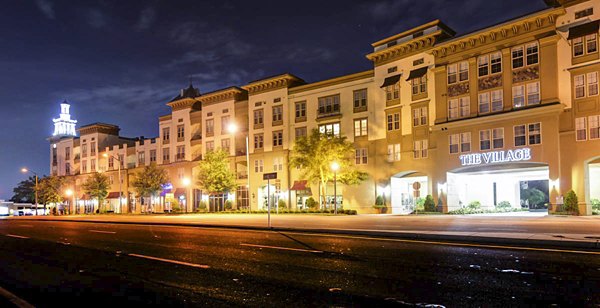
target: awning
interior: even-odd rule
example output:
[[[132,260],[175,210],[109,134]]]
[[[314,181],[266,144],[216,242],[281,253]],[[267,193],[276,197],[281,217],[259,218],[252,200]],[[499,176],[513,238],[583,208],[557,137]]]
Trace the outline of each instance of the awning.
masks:
[[[90,196],[88,194],[84,194],[78,199],[81,200],[90,200]]]
[[[408,80],[409,80],[422,77],[423,76],[427,73],[428,67],[426,67],[428,66],[417,69],[411,71],[407,79]]]
[[[382,88],[395,84],[400,80],[401,76],[401,74],[397,74],[386,78],[385,79],[383,83],[380,88]]]
[[[184,188],[176,188],[174,193],[174,197],[177,198],[179,198],[181,196],[185,196],[186,194],[186,189]]]
[[[109,199],[118,199],[120,197],[120,193],[118,192],[110,192],[106,198]]]
[[[294,183],[290,190],[306,190],[307,188],[307,180],[301,180],[299,181],[294,181]]]
[[[588,23],[573,27],[569,29],[569,34],[568,38],[569,40],[591,34],[598,33],[600,26],[600,20],[596,20]]]

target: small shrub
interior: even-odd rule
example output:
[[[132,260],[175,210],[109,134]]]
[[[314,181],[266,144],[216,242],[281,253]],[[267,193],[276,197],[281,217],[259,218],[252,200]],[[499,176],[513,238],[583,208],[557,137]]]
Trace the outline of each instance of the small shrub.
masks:
[[[472,210],[477,210],[481,209],[481,203],[479,201],[475,200],[475,201],[470,202],[467,207],[468,208]]]
[[[426,212],[435,212],[436,208],[435,207],[435,203],[432,196],[431,195],[427,195],[424,201],[423,207]]]
[[[500,202],[496,205],[497,210],[498,209],[503,209],[512,208],[512,206],[510,202],[508,201],[502,201]]]
[[[309,197],[306,201],[306,206],[310,209],[314,209],[316,208],[318,204],[317,203],[314,199],[315,198]]]
[[[279,199],[278,202],[278,206],[279,210],[286,209],[286,204],[285,200],[281,199]]]
[[[600,200],[593,198],[595,199],[591,199],[592,209],[592,211],[599,211],[600,213]]]
[[[564,203],[563,207],[564,211],[570,212],[574,214],[578,214],[579,213],[578,202],[578,198],[576,194],[573,190],[570,190],[564,199]]]
[[[385,203],[385,198],[384,200],[383,196],[380,195],[376,197],[375,204],[377,206],[383,206]]]
[[[231,210],[233,207],[233,202],[230,200],[226,200],[224,204],[225,211],[226,210]]]

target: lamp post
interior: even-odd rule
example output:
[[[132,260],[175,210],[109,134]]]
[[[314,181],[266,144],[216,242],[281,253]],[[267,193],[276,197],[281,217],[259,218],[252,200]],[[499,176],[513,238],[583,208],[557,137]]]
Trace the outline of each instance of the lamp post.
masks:
[[[340,167],[339,163],[338,163],[335,161],[331,163],[331,169],[334,173],[334,214],[337,215],[337,190],[336,192],[337,186],[337,173]]]
[[[122,160],[117,156],[110,154],[105,153],[104,152],[103,157],[108,158],[109,156],[117,160],[118,164],[118,171],[119,191],[119,208],[121,212],[122,210],[122,188],[121,169]]]
[[[191,182],[189,178],[183,178],[182,180],[182,184],[183,184],[186,190],[185,207],[185,211],[186,213],[189,212],[189,204],[188,206],[190,200],[188,200],[189,188]],[[190,197],[189,199],[191,199]]]
[[[22,168],[21,171],[23,173],[32,173],[35,177],[35,210],[36,216],[38,213],[38,177],[37,173],[26,168]],[[44,215],[46,209],[44,204],[44,206]]]
[[[68,198],[69,197],[73,196],[73,200],[74,198],[73,190],[69,189],[68,188],[65,192],[65,194]],[[73,201],[72,199],[69,203],[69,212],[71,212],[71,209]]]
[[[248,206],[248,211],[251,212],[251,208],[249,195],[250,187],[250,175],[249,177],[250,171],[249,149],[249,138],[248,134],[246,134],[245,139],[246,158],[247,162],[247,176],[246,174],[247,180],[247,192],[246,190]],[[232,123],[230,123],[228,127],[228,129],[229,133],[234,134],[238,131],[238,128],[236,124]],[[237,152],[236,155],[237,157]],[[237,173],[236,176],[237,178]]]

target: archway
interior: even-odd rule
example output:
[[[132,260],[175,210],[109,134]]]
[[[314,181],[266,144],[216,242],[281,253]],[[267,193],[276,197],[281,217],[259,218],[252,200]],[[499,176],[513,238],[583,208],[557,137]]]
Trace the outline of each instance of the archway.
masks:
[[[600,214],[600,157],[596,157],[592,159],[587,161],[585,166],[586,172],[586,186],[585,201],[587,205],[591,205],[592,209],[592,213],[587,214],[593,214],[595,213]]]
[[[410,214],[415,210],[415,206],[429,194],[430,194],[429,187],[429,180],[426,174],[416,171],[405,171],[393,175],[390,179],[391,207],[391,213],[396,214]]]

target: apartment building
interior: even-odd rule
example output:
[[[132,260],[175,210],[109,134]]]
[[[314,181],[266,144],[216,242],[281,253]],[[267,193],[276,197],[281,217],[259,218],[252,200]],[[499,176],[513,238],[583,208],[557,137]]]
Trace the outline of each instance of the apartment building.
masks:
[[[195,211],[202,199],[207,202],[211,211],[223,211],[225,200],[232,200],[237,208],[264,209],[269,199],[274,204],[282,198],[291,208],[303,208],[308,197],[316,197],[319,187],[303,178],[301,170],[288,166],[295,141],[314,129],[348,138],[355,146],[355,166],[369,174],[369,179],[357,186],[338,185],[336,203],[369,214],[377,196],[383,196],[392,213],[410,213],[420,199],[431,194],[440,210],[451,211],[477,200],[488,209],[505,200],[515,206],[529,206],[523,195],[532,188],[541,191],[550,209],[554,211],[571,188],[579,195],[580,213],[591,214],[591,199],[600,199],[600,110],[598,94],[600,2],[548,0],[546,9],[460,36],[442,21],[436,20],[372,43],[373,52],[365,56],[374,64],[370,70],[311,83],[291,74],[282,74],[202,94],[191,85],[167,103],[173,112],[158,118],[157,138],[119,138],[117,126],[100,123],[79,127],[79,138],[71,128],[76,125],[63,114],[55,124],[56,135],[50,138],[52,174],[74,176],[78,185],[90,172],[103,171],[113,178],[108,202],[115,212],[168,211],[176,199],[185,211]],[[235,192],[220,196],[209,196],[195,185],[198,163],[207,152],[218,148],[225,149],[230,155],[230,168],[235,172],[238,186]],[[138,171],[153,162],[168,171],[171,182],[154,201],[137,198],[129,183]],[[328,205],[335,201],[331,182],[325,189]],[[93,210],[94,203],[79,193],[80,203]],[[278,176],[268,185],[262,174],[273,172]],[[121,188],[123,199],[119,202],[118,167],[118,162],[121,168]]]

